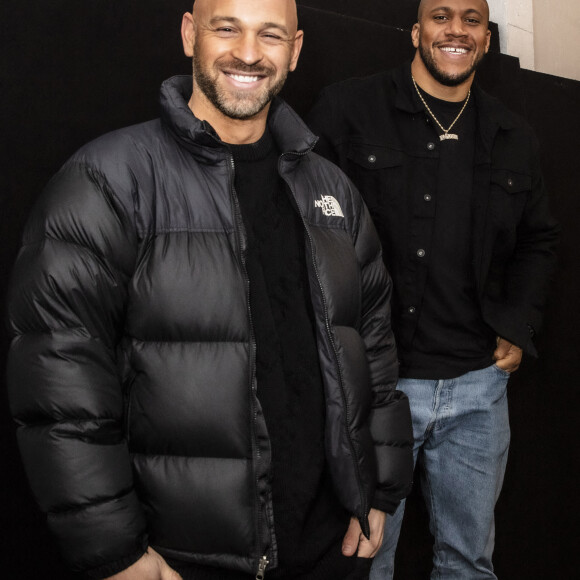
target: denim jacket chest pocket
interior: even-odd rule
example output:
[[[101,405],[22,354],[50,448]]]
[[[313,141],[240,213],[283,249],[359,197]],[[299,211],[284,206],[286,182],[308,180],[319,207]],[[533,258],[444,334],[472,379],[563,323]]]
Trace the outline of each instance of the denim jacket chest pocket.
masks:
[[[403,190],[404,180],[404,166],[405,156],[403,152],[384,145],[378,145],[360,142],[351,142],[347,151],[348,166],[347,173],[360,191],[363,198],[371,210],[391,205],[396,195]]]
[[[530,174],[510,169],[501,169],[497,168],[491,170],[490,199],[490,208],[494,221],[504,229],[515,230],[522,216],[528,196],[531,192],[532,186],[532,178]]]

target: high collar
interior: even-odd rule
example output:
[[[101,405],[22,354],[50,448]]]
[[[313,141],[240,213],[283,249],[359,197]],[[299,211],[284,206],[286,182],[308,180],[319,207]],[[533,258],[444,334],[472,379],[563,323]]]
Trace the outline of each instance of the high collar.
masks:
[[[220,140],[214,129],[205,121],[201,121],[194,116],[188,104],[193,88],[192,76],[186,75],[180,75],[171,78],[162,83],[160,94],[161,118],[181,144],[197,155],[209,162],[221,159],[228,151],[227,144]],[[317,140],[297,114],[281,99],[276,97],[270,107],[268,118],[268,126],[277,145],[283,153],[304,154],[313,148]]]

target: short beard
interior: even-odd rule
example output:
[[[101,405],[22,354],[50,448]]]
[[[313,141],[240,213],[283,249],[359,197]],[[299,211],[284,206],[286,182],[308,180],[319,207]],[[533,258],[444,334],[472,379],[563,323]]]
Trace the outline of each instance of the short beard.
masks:
[[[478,55],[470,68],[462,73],[455,75],[450,75],[439,69],[436,63],[432,57],[430,51],[426,49],[421,41],[421,36],[419,36],[419,54],[427,70],[436,81],[445,86],[452,87],[460,85],[468,79],[476,70],[482,61],[485,55],[485,52]]]
[[[193,76],[194,80],[201,91],[216,109],[229,118],[239,120],[247,120],[257,115],[268,105],[281,90],[286,80],[289,71],[287,70],[273,86],[256,96],[251,96],[242,91],[235,91],[228,94],[220,89],[200,58],[200,49],[195,48],[193,58]],[[223,63],[224,67],[242,74],[272,77],[275,73],[275,69],[258,65],[249,65],[237,60],[232,60],[231,62]]]

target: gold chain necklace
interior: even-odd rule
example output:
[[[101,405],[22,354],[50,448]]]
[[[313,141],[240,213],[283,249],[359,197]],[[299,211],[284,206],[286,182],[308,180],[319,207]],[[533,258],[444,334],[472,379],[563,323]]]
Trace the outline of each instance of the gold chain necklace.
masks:
[[[426,102],[421,93],[413,76],[412,75],[412,80],[416,90],[422,102],[429,113],[440,128],[444,132],[439,137],[441,141],[452,139],[459,140],[458,134],[448,133],[458,120],[464,111],[468,103],[470,96],[470,89],[463,105],[459,113],[455,119],[447,129],[445,129],[433,113]]]

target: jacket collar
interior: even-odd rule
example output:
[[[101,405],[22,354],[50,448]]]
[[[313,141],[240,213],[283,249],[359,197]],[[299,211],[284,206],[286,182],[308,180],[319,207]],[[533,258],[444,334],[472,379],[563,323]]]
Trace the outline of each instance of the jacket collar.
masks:
[[[510,129],[515,126],[514,117],[497,99],[489,95],[475,82],[472,88],[472,93],[475,97],[477,104],[479,120],[485,125],[494,125],[503,129]],[[417,113],[422,111],[424,107],[417,94],[412,83],[411,66],[411,61],[407,61],[406,63],[394,70],[393,79],[396,89],[396,98],[395,103],[396,107],[403,111],[410,113]]]
[[[510,130],[517,126],[515,116],[502,104],[496,98],[489,95],[475,82],[472,87],[472,95],[476,103],[478,120],[479,136],[481,147],[477,148],[476,157],[476,162],[484,162],[490,159],[493,142],[499,129]],[[413,87],[411,72],[411,60],[394,70],[392,79],[396,89],[395,106],[400,110],[412,114],[416,114],[424,111],[424,107]]]
[[[499,130],[510,130],[517,127],[516,118],[500,101],[483,91],[477,83],[473,84],[472,91],[477,107],[479,134],[481,146],[476,149],[476,163],[488,163],[491,159],[491,154],[495,138]]]
[[[227,144],[221,141],[212,127],[206,121],[201,121],[194,116],[188,105],[193,88],[192,77],[188,75],[181,75],[170,78],[162,84],[160,94],[161,118],[178,140],[187,148],[210,161],[222,158],[227,151]],[[293,110],[281,99],[276,97],[271,105],[268,117],[268,125],[277,144],[282,152],[289,153],[304,154],[313,148],[317,139]]]
[[[413,114],[419,113],[424,110],[424,106],[420,100],[414,87],[412,82],[411,67],[411,61],[408,61],[393,71],[393,79],[396,89],[396,93],[395,106],[402,111]]]

